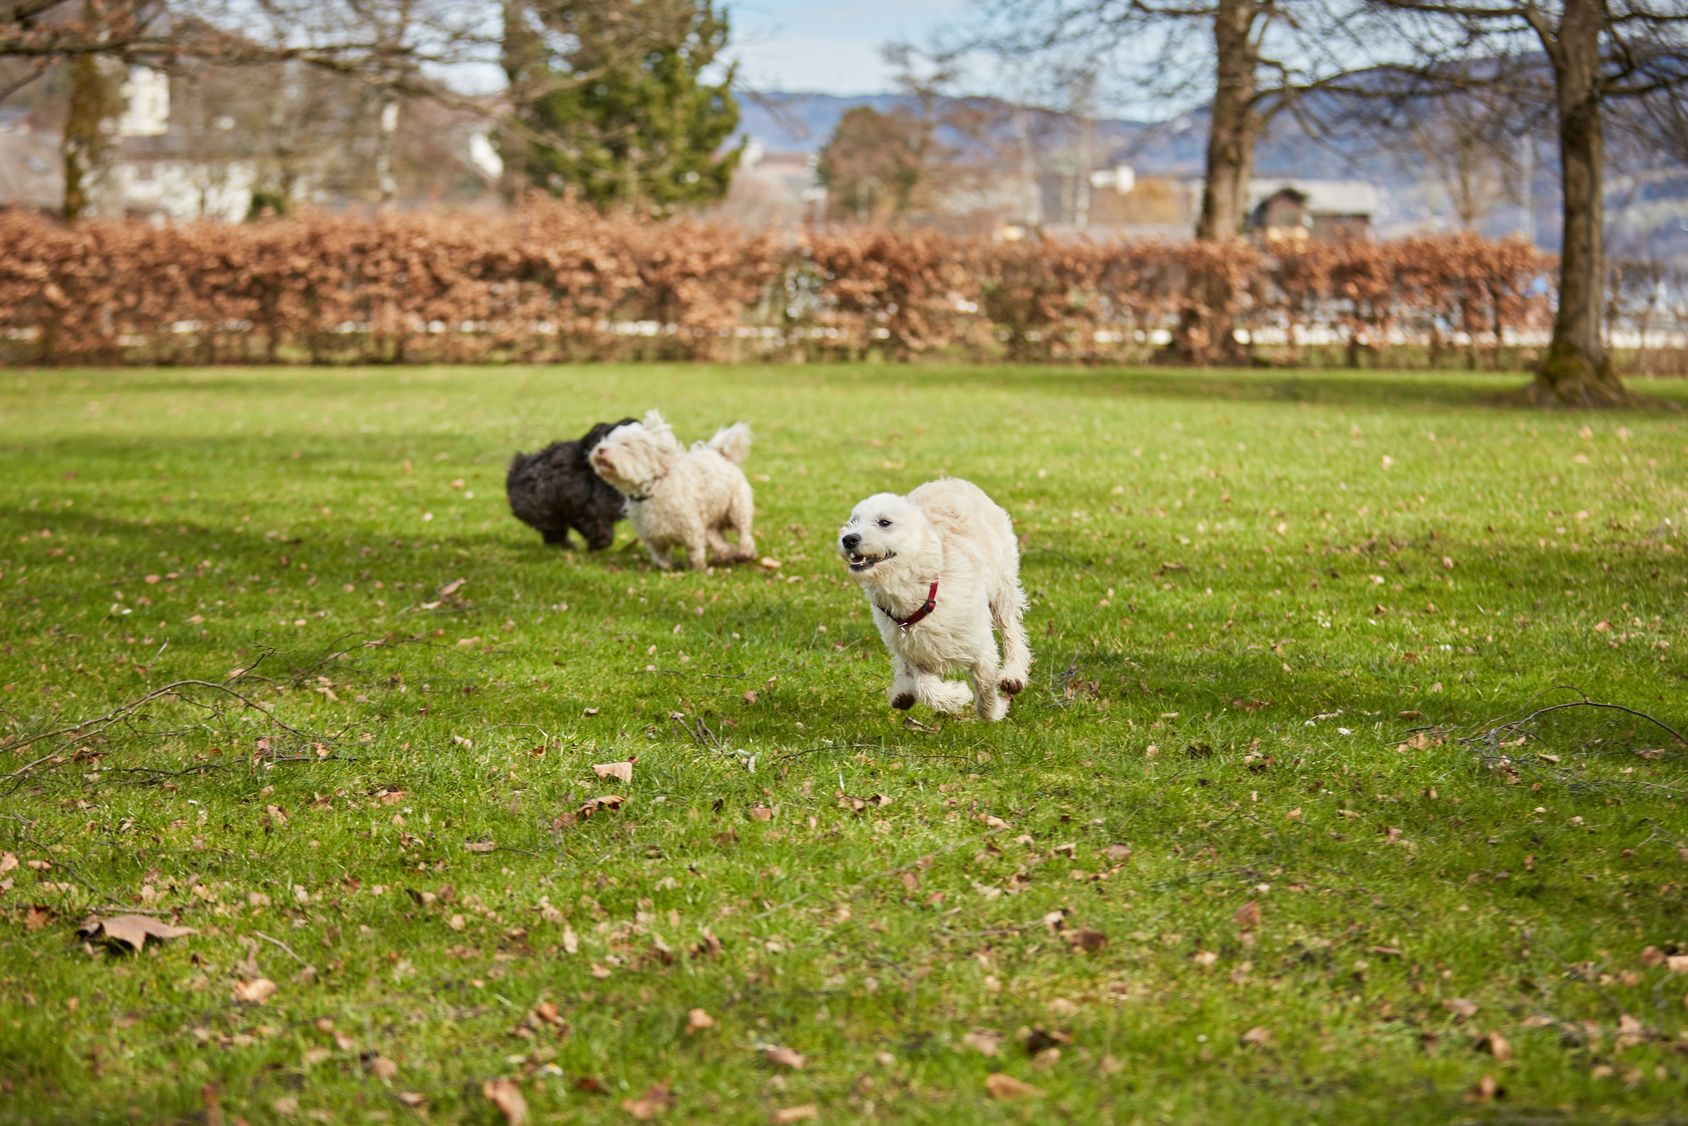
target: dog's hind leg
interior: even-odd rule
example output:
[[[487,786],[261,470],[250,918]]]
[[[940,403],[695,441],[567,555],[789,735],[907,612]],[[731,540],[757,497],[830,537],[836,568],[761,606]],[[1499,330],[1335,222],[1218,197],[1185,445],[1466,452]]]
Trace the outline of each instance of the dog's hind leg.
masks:
[[[999,683],[1003,676],[1002,669],[997,660],[994,642],[990,642],[987,650],[977,655],[969,669],[969,678],[973,686],[973,696],[976,712],[980,718],[988,722],[1000,721],[1007,713],[1010,700],[999,692]]]
[[[999,688],[1004,695],[1013,696],[1024,690],[1029,676],[1029,669],[1032,657],[1023,623],[1023,616],[1026,598],[1016,576],[1005,579],[991,598],[990,609],[993,624],[1002,636],[1002,660]]]
[[[756,548],[752,530],[754,505],[751,490],[746,486],[736,493],[732,504],[726,516],[726,522],[730,524],[737,536],[737,546],[732,550],[732,557],[741,560],[752,560],[756,558]]]
[[[936,674],[921,672],[916,675],[916,695],[919,700],[939,712],[948,713],[958,712],[972,700],[972,694],[962,682],[947,680]]]
[[[735,546],[727,541],[719,528],[708,528],[707,535],[710,551],[715,559],[725,562],[732,561],[737,558]]]

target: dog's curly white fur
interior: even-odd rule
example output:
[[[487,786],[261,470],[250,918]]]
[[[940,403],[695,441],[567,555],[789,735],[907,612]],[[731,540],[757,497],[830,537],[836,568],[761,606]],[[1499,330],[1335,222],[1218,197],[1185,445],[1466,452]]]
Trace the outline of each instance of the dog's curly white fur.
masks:
[[[709,564],[712,551],[717,561],[755,559],[752,489],[740,467],[748,456],[751,438],[749,427],[741,422],[725,428],[708,441],[684,450],[659,411],[651,410],[641,421],[619,426],[600,441],[589,456],[593,471],[626,498],[629,521],[656,567],[672,568],[671,548],[685,547],[692,570],[704,570]],[[728,528],[736,533],[737,544],[728,542],[722,533]]]
[[[839,532],[838,549],[871,602],[873,619],[892,657],[893,681],[887,693],[891,706],[905,710],[918,701],[944,712],[955,712],[972,700],[979,717],[992,722],[1007,714],[1009,699],[1025,688],[1032,659],[1022,622],[1026,599],[1019,582],[1019,548],[1009,515],[978,487],[963,479],[947,478],[922,485],[905,496],[881,493],[859,502]],[[939,584],[933,608],[911,626],[900,625],[926,605],[934,579]],[[973,688],[943,678],[957,669],[966,671]],[[992,626],[1003,637],[1000,662]]]

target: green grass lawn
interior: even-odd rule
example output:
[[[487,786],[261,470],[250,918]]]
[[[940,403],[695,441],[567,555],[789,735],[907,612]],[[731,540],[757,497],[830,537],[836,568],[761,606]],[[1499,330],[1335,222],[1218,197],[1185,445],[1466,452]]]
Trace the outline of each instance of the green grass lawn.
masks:
[[[1513,378],[903,367],[466,369],[0,373],[0,1119],[7,1121],[501,1121],[485,1083],[512,1079],[534,1121],[819,1121],[1420,1122],[1680,1121],[1688,1096],[1688,748],[1641,714],[1571,707],[1506,728],[1496,722],[1585,696],[1688,729],[1688,413],[1539,414],[1483,405]],[[948,473],[970,477],[1010,511],[1022,536],[1034,681],[1001,725],[886,708],[889,667],[860,595],[830,548],[854,501]],[[501,477],[510,453],[658,404],[688,440],[741,417],[754,425],[759,549],[781,565],[660,575],[628,544],[591,556],[550,550],[506,513]],[[196,932],[125,955],[77,936],[88,914],[139,912]],[[597,778],[592,765],[636,758],[630,782]],[[199,681],[128,712],[122,708],[176,681]],[[1688,386],[1650,391],[1688,405]]]

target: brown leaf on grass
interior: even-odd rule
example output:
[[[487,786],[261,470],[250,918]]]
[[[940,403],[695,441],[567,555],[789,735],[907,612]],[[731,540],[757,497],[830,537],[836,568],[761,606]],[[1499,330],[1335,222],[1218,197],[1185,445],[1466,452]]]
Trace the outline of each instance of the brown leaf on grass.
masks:
[[[716,1026],[716,1021],[703,1008],[693,1008],[689,1012],[685,1032],[687,1036]]]
[[[674,1100],[669,1088],[663,1084],[657,1084],[648,1089],[642,1097],[625,1099],[621,1104],[621,1108],[637,1120],[651,1120],[673,1106]]]
[[[464,846],[467,851],[474,853],[490,853],[496,850],[497,846],[495,841],[488,840],[486,841],[466,842]]]
[[[1094,953],[1104,948],[1107,944],[1108,940],[1104,933],[1086,927],[1082,927],[1068,932],[1063,936],[1073,950],[1088,953]]]
[[[1512,1051],[1510,1043],[1502,1034],[1496,1031],[1491,1031],[1479,1039],[1476,1046],[1478,1050],[1491,1055],[1498,1062],[1504,1063],[1512,1059]]]
[[[364,1065],[367,1072],[378,1079],[389,1080],[396,1077],[399,1069],[397,1064],[390,1059],[375,1053],[365,1061]]]
[[[723,952],[724,946],[720,939],[707,928],[703,928],[700,940],[691,946],[690,953],[695,958],[712,957]]]
[[[610,794],[595,797],[587,800],[580,806],[578,813],[581,818],[585,819],[602,810],[617,810],[625,804],[626,799],[619,795]]]
[[[262,1004],[275,994],[278,987],[274,982],[266,978],[259,977],[248,981],[237,981],[232,990],[233,997],[238,1002],[256,1004]]]
[[[1491,1102],[1504,1096],[1504,1091],[1492,1076],[1484,1075],[1467,1093],[1467,1098],[1472,1101],[1483,1103]]]
[[[1258,901],[1250,900],[1241,906],[1233,915],[1233,922],[1240,930],[1254,930],[1261,924],[1262,913]]]
[[[601,778],[612,778],[630,784],[632,779],[633,765],[638,760],[634,757],[627,760],[608,763],[594,764],[592,768],[596,775]]]
[[[751,819],[764,822],[773,820],[775,816],[776,812],[773,808],[758,805],[752,807],[748,810],[748,814]]]
[[[415,1092],[399,1092],[395,1096],[401,1104],[409,1108],[420,1110],[427,1107],[427,1098],[423,1094]]]
[[[1117,843],[1104,847],[1103,853],[1111,862],[1122,863],[1132,857],[1132,850],[1130,845]]]
[[[1064,1032],[1033,1028],[1026,1035],[1024,1045],[1027,1054],[1036,1056],[1051,1049],[1070,1044],[1072,1040],[1071,1035]]]
[[[531,1011],[530,1016],[533,1021],[539,1024],[567,1027],[558,1008],[554,1003],[547,1001],[540,1001]]]
[[[20,865],[15,855],[9,852],[0,852],[0,875],[13,870]]]
[[[1470,1019],[1478,1010],[1478,1005],[1468,999],[1455,997],[1446,999],[1442,1002],[1444,1008],[1458,1019]]]
[[[142,950],[148,938],[165,941],[196,933],[195,928],[175,926],[155,918],[138,915],[121,915],[103,919],[97,915],[91,915],[78,927],[78,933],[86,939],[103,941],[112,946],[125,946],[136,951]]]
[[[1249,1029],[1242,1034],[1240,1040],[1245,1045],[1262,1048],[1270,1047],[1273,1043],[1273,1037],[1269,1030],[1261,1026],[1256,1026]]]
[[[754,690],[748,690],[742,696],[743,702],[747,705],[755,705],[758,701],[758,693]]]
[[[482,1086],[482,1093],[496,1108],[503,1116],[507,1126],[522,1126],[527,1117],[527,1107],[519,1086],[515,1080],[507,1078],[485,1080]]]
[[[1040,1089],[1003,1073],[991,1073],[985,1080],[986,1089],[991,1097],[998,1100],[1010,1100],[1031,1097],[1041,1097],[1044,1092]]]
[[[777,1125],[813,1120],[819,1117],[818,1105],[810,1103],[797,1105],[776,1110],[771,1116],[771,1122]]]
[[[770,1046],[764,1048],[762,1053],[764,1061],[773,1066],[793,1070],[800,1070],[804,1068],[807,1062],[806,1057],[791,1048],[782,1046]]]
[[[961,1038],[962,1043],[983,1055],[990,1057],[998,1056],[999,1048],[1002,1037],[1000,1033],[989,1029],[974,1029],[964,1034]]]

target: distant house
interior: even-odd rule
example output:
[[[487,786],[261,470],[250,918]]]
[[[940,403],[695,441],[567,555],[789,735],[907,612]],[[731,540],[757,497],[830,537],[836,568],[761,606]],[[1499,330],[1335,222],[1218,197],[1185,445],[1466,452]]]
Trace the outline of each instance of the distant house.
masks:
[[[1247,228],[1267,241],[1325,241],[1371,238],[1373,218],[1379,207],[1379,192],[1372,183],[1354,180],[1313,180],[1260,178],[1249,181]]]

